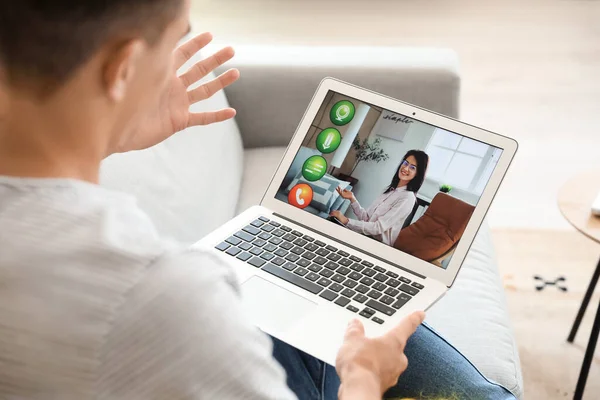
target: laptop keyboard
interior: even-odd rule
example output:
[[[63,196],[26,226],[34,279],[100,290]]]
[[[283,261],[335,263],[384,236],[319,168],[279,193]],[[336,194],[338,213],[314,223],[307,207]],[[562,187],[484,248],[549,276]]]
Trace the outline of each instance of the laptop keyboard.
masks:
[[[216,249],[282,279],[326,300],[379,324],[385,323],[384,316],[392,316],[425,286],[421,284],[349,253],[338,249],[332,245],[313,238],[289,227],[264,217],[260,217],[229,238],[217,245]]]

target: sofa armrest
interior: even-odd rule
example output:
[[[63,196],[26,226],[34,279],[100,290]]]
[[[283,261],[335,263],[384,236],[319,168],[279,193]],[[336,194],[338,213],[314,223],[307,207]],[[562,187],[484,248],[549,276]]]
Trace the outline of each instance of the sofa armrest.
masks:
[[[223,68],[237,67],[241,73],[241,80],[225,90],[229,101],[238,112],[236,119],[246,148],[273,146],[286,146],[293,135],[316,89],[323,78],[329,76],[453,117],[458,117],[460,81],[457,55],[453,50],[424,48],[346,47],[243,46],[236,46],[236,57]]]

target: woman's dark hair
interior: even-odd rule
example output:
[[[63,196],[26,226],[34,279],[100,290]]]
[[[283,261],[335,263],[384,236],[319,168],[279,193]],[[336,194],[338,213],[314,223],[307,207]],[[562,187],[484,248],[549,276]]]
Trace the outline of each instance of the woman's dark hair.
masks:
[[[400,182],[399,173],[403,163],[408,157],[412,156],[416,159],[417,163],[417,169],[415,177],[409,182],[407,186],[407,190],[416,193],[421,187],[424,181],[427,168],[428,167],[429,157],[424,151],[418,150],[409,150],[405,155],[402,160],[396,171],[390,184],[384,193],[388,193],[396,188]]]

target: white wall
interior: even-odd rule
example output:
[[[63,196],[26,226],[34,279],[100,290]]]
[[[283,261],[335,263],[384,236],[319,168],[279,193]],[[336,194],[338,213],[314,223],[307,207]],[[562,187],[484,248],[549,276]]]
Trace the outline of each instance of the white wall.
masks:
[[[378,163],[370,162],[361,162],[352,175],[360,181],[353,190],[356,197],[363,207],[367,208],[384,190],[391,181],[393,176],[396,172],[398,166],[406,152],[413,149],[425,150],[435,131],[435,127],[416,122],[409,127],[403,141],[398,141],[376,135],[376,124],[369,140],[381,139],[381,146],[388,154],[390,158],[386,161]],[[440,182],[426,178],[418,194],[427,199],[432,199],[439,191]],[[451,195],[468,203],[475,206],[479,200],[479,195],[453,187]],[[355,217],[350,207],[347,213],[348,217]],[[421,216],[423,209],[419,210],[413,222]]]
[[[352,175],[359,180],[357,186],[353,191],[357,199],[363,207],[367,207],[381,194],[391,181],[403,157],[408,150],[417,149],[424,150],[433,135],[435,128],[425,124],[414,122],[408,130],[403,142],[373,135],[369,139],[381,138],[381,146],[386,152],[390,158],[386,161],[378,163],[372,162],[361,162]],[[350,210],[350,216],[354,216]]]

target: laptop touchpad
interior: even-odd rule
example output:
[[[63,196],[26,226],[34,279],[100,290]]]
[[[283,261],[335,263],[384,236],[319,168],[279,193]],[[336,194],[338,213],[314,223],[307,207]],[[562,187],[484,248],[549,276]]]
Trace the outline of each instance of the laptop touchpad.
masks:
[[[310,301],[260,277],[254,276],[244,283],[241,288],[243,300],[243,306],[247,315],[249,315],[253,323],[262,329],[272,333],[284,331],[300,320],[309,312],[315,308],[317,304]]]

